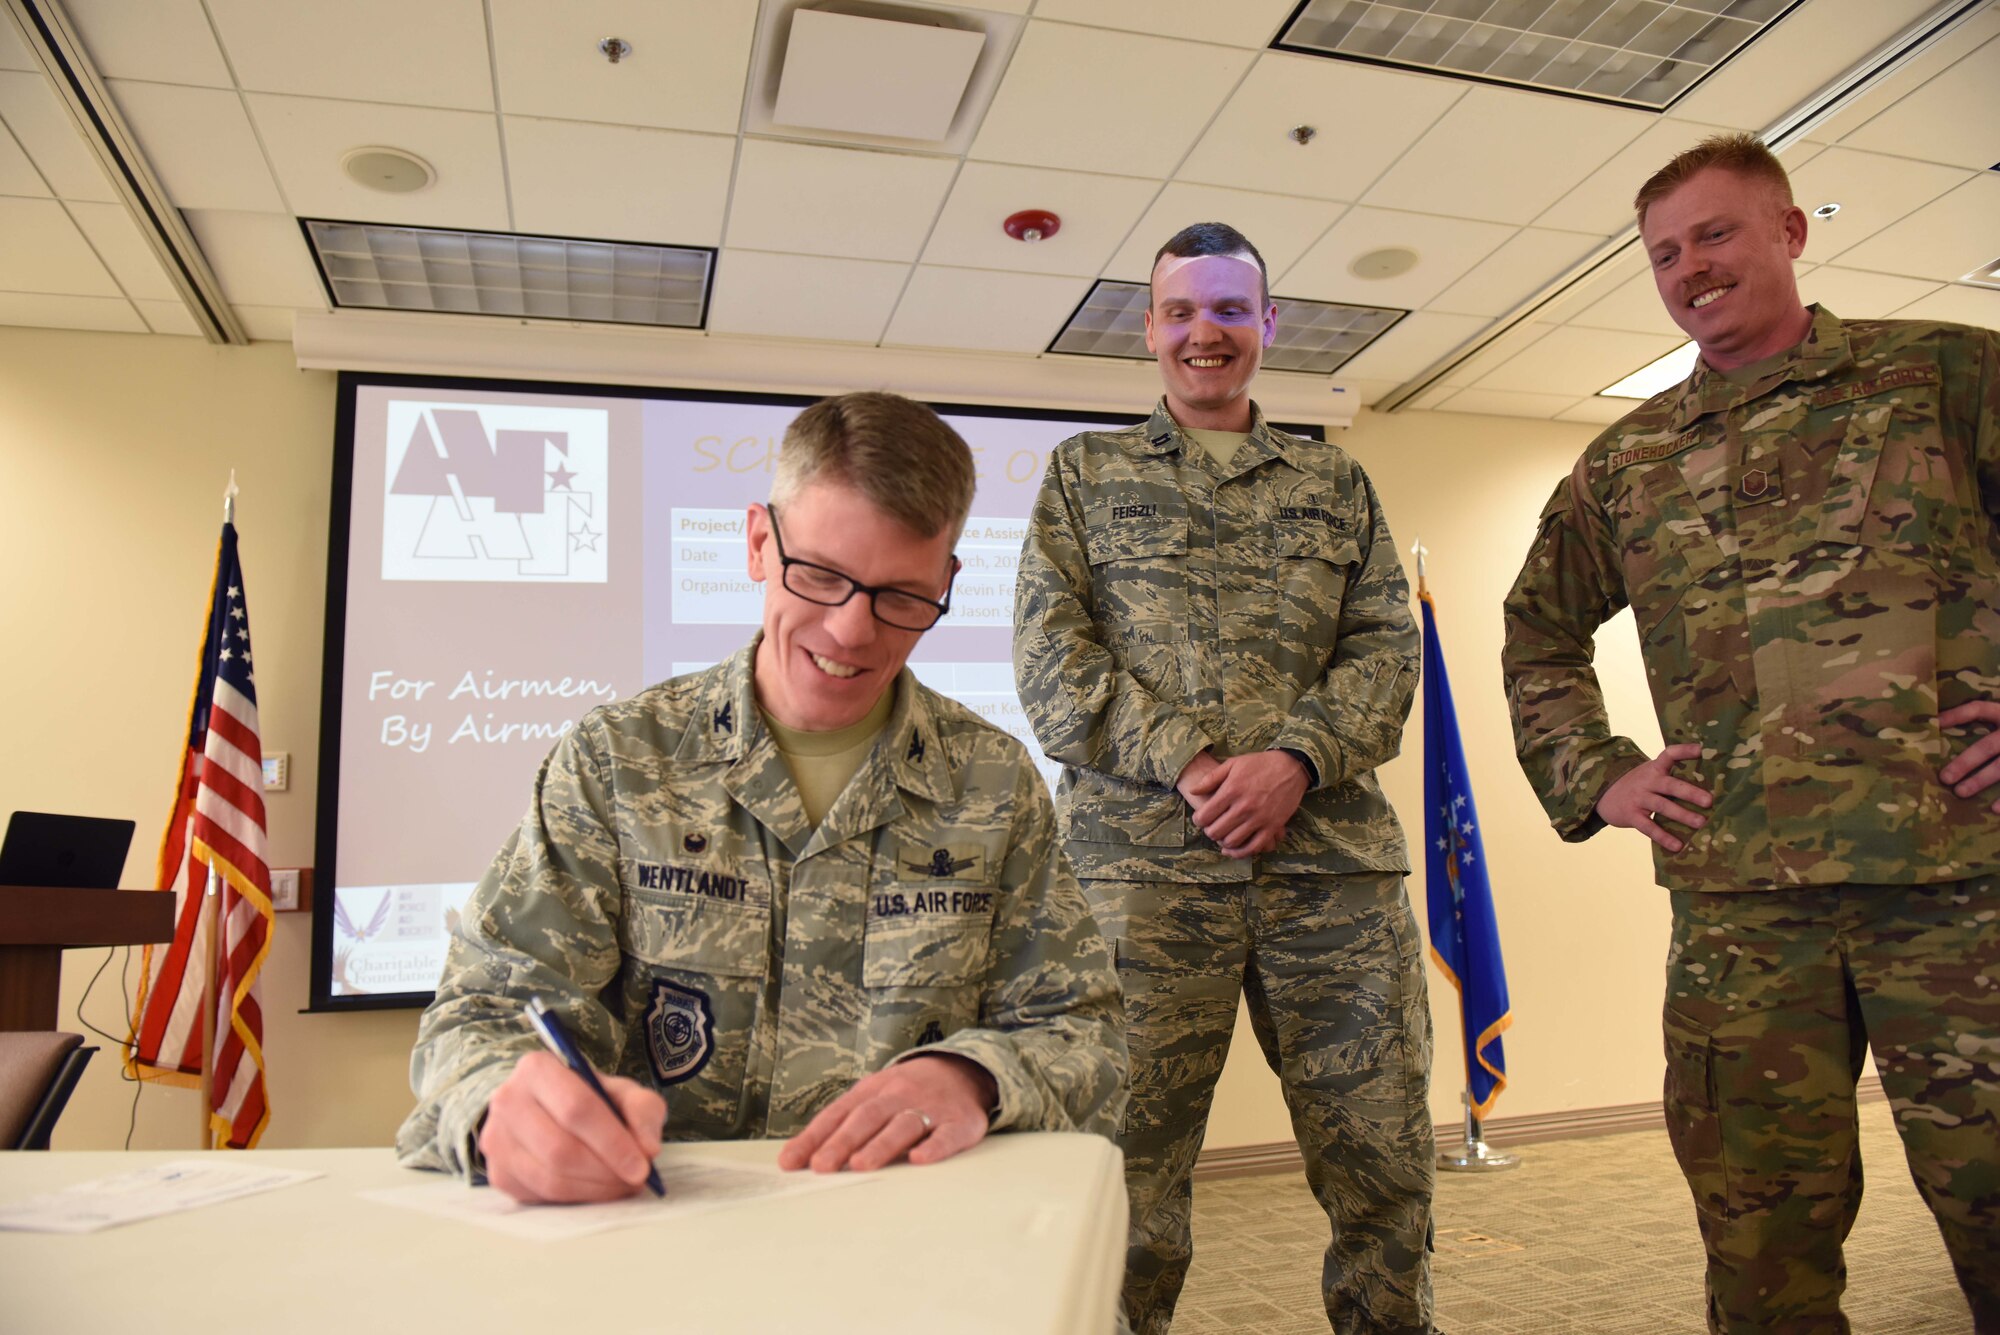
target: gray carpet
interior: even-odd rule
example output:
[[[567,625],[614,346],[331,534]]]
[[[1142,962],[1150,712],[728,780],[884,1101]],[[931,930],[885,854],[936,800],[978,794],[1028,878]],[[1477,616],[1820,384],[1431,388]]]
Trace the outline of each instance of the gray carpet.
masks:
[[[1449,1335],[1700,1335],[1702,1331],[1702,1254],[1690,1201],[1663,1130],[1525,1146],[1519,1168],[1493,1175],[1440,1174],[1434,1278],[1439,1328]],[[1328,1328],[1317,1288],[1327,1224],[1301,1178],[1276,1175],[1196,1184],[1195,1260],[1176,1318],[1173,1335],[1324,1335]],[[1886,1102],[1862,1106],[1862,1145],[1869,1186],[1848,1249],[1849,1285],[1844,1304],[1857,1335],[1972,1335],[1972,1323],[1933,1222],[1910,1182]]]

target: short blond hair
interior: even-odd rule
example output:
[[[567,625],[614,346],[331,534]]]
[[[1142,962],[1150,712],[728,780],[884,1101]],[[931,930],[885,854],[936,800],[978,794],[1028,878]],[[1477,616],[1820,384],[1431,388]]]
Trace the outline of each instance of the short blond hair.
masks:
[[[858,490],[883,512],[925,538],[950,529],[955,541],[969,513],[975,486],[974,462],[967,442],[930,407],[890,392],[864,391],[824,399],[801,412],[787,428],[775,466],[771,501],[789,502],[808,484],[821,480],[837,481]]]
[[[1643,184],[1633,201],[1638,223],[1643,226],[1649,206],[1662,200],[1704,169],[1718,168],[1774,187],[1786,209],[1794,204],[1788,175],[1780,161],[1759,138],[1746,132],[1711,136],[1674,157]]]

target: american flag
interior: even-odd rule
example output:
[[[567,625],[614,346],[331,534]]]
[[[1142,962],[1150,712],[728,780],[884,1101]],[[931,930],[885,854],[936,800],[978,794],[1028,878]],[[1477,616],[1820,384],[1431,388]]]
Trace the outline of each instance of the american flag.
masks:
[[[262,761],[250,634],[234,524],[224,522],[175,803],[161,842],[158,885],[178,895],[176,935],[165,949],[146,948],[143,980],[126,1045],[127,1069],[137,1077],[192,1087],[201,1086],[205,976],[212,952],[216,963],[212,1101],[206,1121],[216,1144],[232,1148],[253,1148],[268,1121],[258,980],[269,945],[273,920],[262,786]],[[218,915],[202,912],[211,870],[219,888],[221,951],[213,953],[209,937]]]

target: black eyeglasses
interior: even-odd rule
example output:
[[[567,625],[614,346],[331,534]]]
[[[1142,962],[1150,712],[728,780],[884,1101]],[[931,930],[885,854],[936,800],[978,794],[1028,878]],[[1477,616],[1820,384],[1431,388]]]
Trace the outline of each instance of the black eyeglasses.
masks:
[[[949,611],[951,586],[948,582],[945,600],[936,602],[904,590],[866,585],[839,571],[785,555],[774,505],[767,504],[774,541],[777,546],[783,586],[791,593],[821,606],[841,606],[859,592],[868,595],[873,616],[886,625],[903,630],[926,631]],[[951,577],[954,581],[959,562],[953,556]]]

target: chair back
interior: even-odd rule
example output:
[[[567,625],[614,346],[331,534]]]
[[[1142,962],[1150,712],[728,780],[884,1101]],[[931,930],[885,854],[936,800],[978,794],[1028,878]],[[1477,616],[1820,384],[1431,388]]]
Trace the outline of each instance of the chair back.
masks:
[[[0,1148],[47,1150],[53,1128],[90,1059],[100,1049],[83,1046],[82,1035],[53,1031],[0,1031]]]

